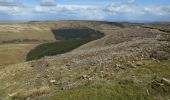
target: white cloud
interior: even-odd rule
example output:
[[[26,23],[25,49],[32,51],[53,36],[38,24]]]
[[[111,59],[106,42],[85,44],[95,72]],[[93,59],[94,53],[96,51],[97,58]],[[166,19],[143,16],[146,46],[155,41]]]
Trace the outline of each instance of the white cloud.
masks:
[[[113,4],[108,6],[104,9],[107,11],[114,14],[118,14],[131,15],[137,15],[135,16],[142,15],[146,15],[150,14],[148,15],[161,16],[166,16],[170,15],[170,6],[150,6],[140,7],[129,5],[123,4],[125,5],[117,5]]]
[[[132,14],[137,14],[135,15],[143,14],[144,13],[141,8],[133,6],[126,5],[122,5],[112,4],[108,6],[104,9],[107,11],[111,13],[118,14],[127,14],[125,15]]]
[[[164,6],[156,7],[153,6],[149,7],[145,7],[144,6],[143,11],[148,14],[157,15],[161,16],[168,15],[170,16],[170,6]]]
[[[77,16],[82,16],[86,18],[87,19],[103,19],[106,14],[104,14],[103,9],[101,9],[97,7],[93,6],[79,5],[59,5],[55,6],[48,7],[44,6],[36,6],[33,10],[33,12],[40,13],[46,13],[57,14],[55,13],[60,14],[70,15]]]
[[[7,6],[1,6],[0,4],[0,14],[17,15],[21,15],[30,16],[33,14],[48,14],[46,15],[53,14],[63,15],[74,16],[80,16],[86,19],[88,19],[101,20],[106,18],[109,16],[113,16],[117,15],[122,16],[141,16],[145,15],[162,16],[169,16],[170,18],[170,6],[151,6],[139,7],[134,5],[122,4],[112,4],[108,6],[103,6],[85,5],[64,5],[59,4],[51,6],[38,5],[31,7],[33,6],[23,6],[19,5],[11,6],[5,5]],[[6,0],[6,2],[11,3],[15,1],[16,0]],[[0,3],[2,3],[2,0],[0,0]],[[48,1],[50,0],[46,0],[43,2]],[[53,2],[54,0],[50,1]],[[40,0],[42,1],[44,0]]]

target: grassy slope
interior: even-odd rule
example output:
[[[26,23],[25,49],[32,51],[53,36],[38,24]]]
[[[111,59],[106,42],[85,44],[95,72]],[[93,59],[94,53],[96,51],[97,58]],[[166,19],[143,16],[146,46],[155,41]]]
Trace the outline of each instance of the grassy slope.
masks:
[[[0,32],[0,42],[5,41],[20,40],[30,40],[45,41],[55,41],[55,39],[51,31],[49,30],[50,31],[46,30],[22,30],[24,31],[16,32]]]
[[[114,49],[108,50],[105,51],[90,53],[87,51],[79,55],[78,51],[74,52],[73,55],[65,55],[57,57],[52,57],[45,59],[45,58],[40,60],[16,65],[8,66],[5,68],[0,70],[0,97],[9,100],[13,97],[8,96],[13,93],[18,93],[14,96],[20,100],[24,98],[36,100],[98,100],[157,100],[168,100],[170,97],[169,92],[170,94],[170,87],[159,81],[163,78],[170,79],[170,72],[169,74],[170,66],[170,62],[169,60],[158,62],[154,61],[150,59],[145,59],[138,61],[134,59],[128,58],[122,58],[121,56],[119,60],[111,56],[115,54]],[[27,93],[32,94],[28,91],[37,89],[38,87],[48,86],[50,89],[50,95],[46,92],[42,93],[43,92],[31,92],[35,95],[26,95]],[[80,82],[81,84],[72,88],[62,90],[62,88],[68,84],[77,82]],[[119,64],[125,65],[123,68],[116,66],[117,62]],[[106,57],[107,57],[111,57],[105,61],[99,60]],[[50,80],[54,80],[58,81],[53,84],[50,83]],[[90,76],[91,79],[82,77],[85,75]],[[126,66],[129,60],[133,64]],[[136,63],[140,66],[131,66]],[[142,33],[137,31],[133,33]],[[86,49],[91,50],[91,47]],[[108,41],[107,43],[110,43],[111,40]],[[131,31],[133,29],[128,29]],[[101,43],[99,41],[99,46]],[[128,45],[128,43],[125,44]]]
[[[42,43],[47,42],[55,41],[55,36],[54,38],[53,34],[50,29],[48,23],[44,24],[45,23],[16,23],[10,24],[6,23],[4,24],[0,24],[0,66],[2,65],[6,65],[19,63],[25,61],[26,57],[26,54],[37,45]]]
[[[106,81],[99,81],[92,83],[87,84],[87,86],[81,86],[77,88],[60,92],[55,95],[58,98],[63,98],[71,100],[96,100],[101,100],[105,99],[110,100],[125,100],[123,99],[130,100],[140,100],[158,99],[163,98],[161,99],[166,99],[170,98],[169,91],[170,93],[170,88],[169,86],[166,90],[162,90],[166,87],[161,88],[159,86],[153,89],[152,89],[150,85],[151,83],[151,79],[155,73],[157,75],[160,77],[163,77],[170,78],[170,72],[169,74],[170,66],[170,61],[164,61],[160,63],[153,63],[147,66],[143,66],[140,68],[129,69],[120,73],[116,74],[117,75],[110,77],[112,78]],[[149,93],[147,93],[147,89],[148,89]]]
[[[26,60],[26,55],[29,51],[30,50],[36,46],[38,44],[2,44],[4,45],[0,45],[0,66],[5,65],[18,63],[22,62]]]
[[[43,23],[9,23],[11,24],[5,23],[7,24],[0,24],[0,39],[1,41],[16,40],[18,39],[21,40],[29,39],[34,40],[51,40],[49,41],[55,40],[55,39],[50,29],[50,24],[46,23],[45,24]]]
[[[152,82],[155,75],[157,75],[159,79],[164,78],[170,79],[170,72],[169,74],[170,66],[170,61],[162,61],[158,63],[154,61],[146,61],[149,63],[144,66],[142,66],[134,68],[129,68],[125,70],[118,69],[120,70],[118,71],[111,71],[114,69],[110,68],[109,70],[114,74],[104,77],[106,78],[103,78],[99,75],[102,75],[101,71],[105,71],[104,69],[108,67],[100,66],[103,68],[99,68],[97,72],[92,72],[86,68],[86,67],[82,69],[81,67],[70,70],[66,69],[63,69],[61,74],[61,69],[59,68],[56,70],[54,76],[50,77],[49,78],[49,79],[53,79],[54,77],[59,79],[58,82],[60,82],[64,84],[64,82],[71,82],[78,79],[83,75],[86,74],[92,74],[96,73],[98,75],[92,81],[88,81],[85,79],[80,79],[79,81],[85,82],[85,84],[74,88],[63,90],[59,89],[63,86],[53,84],[45,83],[42,84],[42,86],[49,86],[50,88],[50,96],[47,95],[42,97],[37,94],[36,96],[38,97],[33,96],[34,100],[88,100],[107,100],[125,100],[123,99],[130,100],[153,100],[157,99],[166,100],[170,97],[169,93],[170,91],[170,87],[165,85],[161,86],[157,85],[153,87],[154,84]],[[37,87],[38,85],[39,84],[32,85],[35,83],[29,83],[29,81],[27,85],[24,85],[26,80],[32,80],[36,79],[36,74],[31,72],[32,68],[27,67],[26,65],[25,68],[19,68],[21,72],[17,72],[14,76],[5,77],[9,80],[5,80],[1,77],[0,81],[3,81],[0,86],[0,94],[2,97],[10,100],[12,98],[6,95],[9,93],[15,93],[20,91],[20,95],[15,96],[19,99],[16,100],[22,100],[23,97],[24,99],[24,92],[28,91]],[[95,66],[91,66],[91,69],[95,69]],[[46,72],[42,71],[42,73],[48,73]],[[107,65],[107,63],[106,63],[102,65]],[[33,68],[35,72],[37,71]],[[38,78],[40,79],[39,81],[43,78]],[[34,82],[35,81],[30,81],[30,82]],[[46,80],[45,77],[44,80]],[[28,73],[26,74],[23,73]]]

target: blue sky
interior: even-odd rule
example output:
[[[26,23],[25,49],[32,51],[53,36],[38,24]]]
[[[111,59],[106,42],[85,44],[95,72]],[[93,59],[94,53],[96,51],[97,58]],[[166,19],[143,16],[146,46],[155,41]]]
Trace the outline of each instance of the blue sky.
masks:
[[[163,21],[170,21],[170,1],[168,0],[0,0],[0,20],[1,22],[8,21],[36,21],[57,20],[92,20],[111,21],[131,21],[142,22]]]

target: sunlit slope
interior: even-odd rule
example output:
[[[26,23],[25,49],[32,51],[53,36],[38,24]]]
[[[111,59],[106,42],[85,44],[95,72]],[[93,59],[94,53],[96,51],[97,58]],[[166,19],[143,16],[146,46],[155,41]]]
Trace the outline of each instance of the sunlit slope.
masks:
[[[169,69],[170,71],[170,55],[169,50],[170,44],[166,37],[170,34],[163,32],[156,29],[151,29],[140,27],[140,25],[127,25],[124,27],[119,27],[113,24],[98,24],[95,28],[105,33],[104,37],[98,40],[93,41],[77,49],[67,53],[55,56],[47,57],[37,60],[8,66],[4,66],[0,71],[0,97],[7,100],[15,99],[18,100],[30,99],[35,100],[91,100],[135,100],[168,100],[170,97],[170,88],[169,84],[170,76]]]
[[[46,25],[39,23],[17,23],[19,24],[11,23],[7,23],[3,24],[0,24],[0,66],[5,65],[14,64],[22,62],[24,62],[26,58],[27,53],[37,45],[43,43],[49,42],[56,41],[55,38],[48,25]]]
[[[120,27],[119,23],[118,26],[110,26],[104,22],[86,21],[59,21],[55,22],[38,22],[20,23],[1,23],[0,26],[0,45],[3,45],[3,48],[1,48],[1,53],[0,58],[4,60],[0,60],[0,65],[7,65],[15,63],[23,62],[25,60],[25,56],[27,53],[29,51],[34,48],[34,46],[37,45],[45,43],[58,41],[58,38],[57,38],[52,30],[60,29],[75,28],[87,28],[96,29],[118,28]],[[15,58],[17,59],[13,60],[14,55],[15,55],[21,52],[18,49],[19,47],[22,52],[20,53],[23,54],[20,59],[17,57]],[[8,49],[9,48],[11,48],[14,47],[16,48],[11,49],[10,54]],[[31,49],[30,46],[30,45],[34,45]],[[17,44],[21,44],[23,47],[22,47],[19,45]],[[11,56],[12,57],[9,57],[9,53]],[[10,45],[11,47],[8,47],[10,43]],[[12,47],[11,45],[13,44],[13,46]],[[26,47],[28,49],[25,49]],[[24,49],[25,51],[25,52],[23,51]],[[25,48],[23,48],[24,46]],[[4,46],[5,45],[7,46]]]
[[[40,25],[31,24],[27,23],[29,24],[4,24],[6,25],[2,24],[0,26],[0,41],[1,43],[6,42],[4,43],[9,42],[15,42],[20,41],[18,42],[22,41],[24,42],[31,41],[35,42],[38,41],[54,41],[55,39],[49,27],[48,26],[44,26],[40,24]]]
[[[0,46],[0,66],[4,66],[9,64],[13,64],[23,62],[26,60],[26,55],[29,51],[29,50],[33,48],[38,44],[3,44],[1,45]]]

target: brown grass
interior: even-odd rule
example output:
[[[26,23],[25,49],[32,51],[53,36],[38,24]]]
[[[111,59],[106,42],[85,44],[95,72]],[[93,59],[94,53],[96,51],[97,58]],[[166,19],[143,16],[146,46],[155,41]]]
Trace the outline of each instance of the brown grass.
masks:
[[[55,39],[51,31],[49,30],[22,30],[24,31],[16,32],[1,32],[0,30],[0,42],[6,41],[19,40],[30,40],[45,41],[55,41]]]
[[[26,55],[26,54],[33,48],[38,44],[3,44],[5,45],[0,45],[0,66],[6,65],[13,64],[25,61]]]
[[[32,89],[24,92],[18,92],[10,94],[8,95],[13,99],[21,99],[32,98],[40,96],[45,94],[49,94],[50,92],[50,88],[47,86],[43,86],[45,87],[41,87],[37,89],[36,87],[36,89]]]
[[[39,24],[0,24],[0,66],[19,63],[25,61],[26,55],[29,51],[37,45],[42,43],[47,42],[55,41],[55,38],[49,27]],[[18,40],[20,44],[16,44],[16,43]],[[9,44],[6,44],[7,43]],[[0,67],[1,68],[3,67]]]

